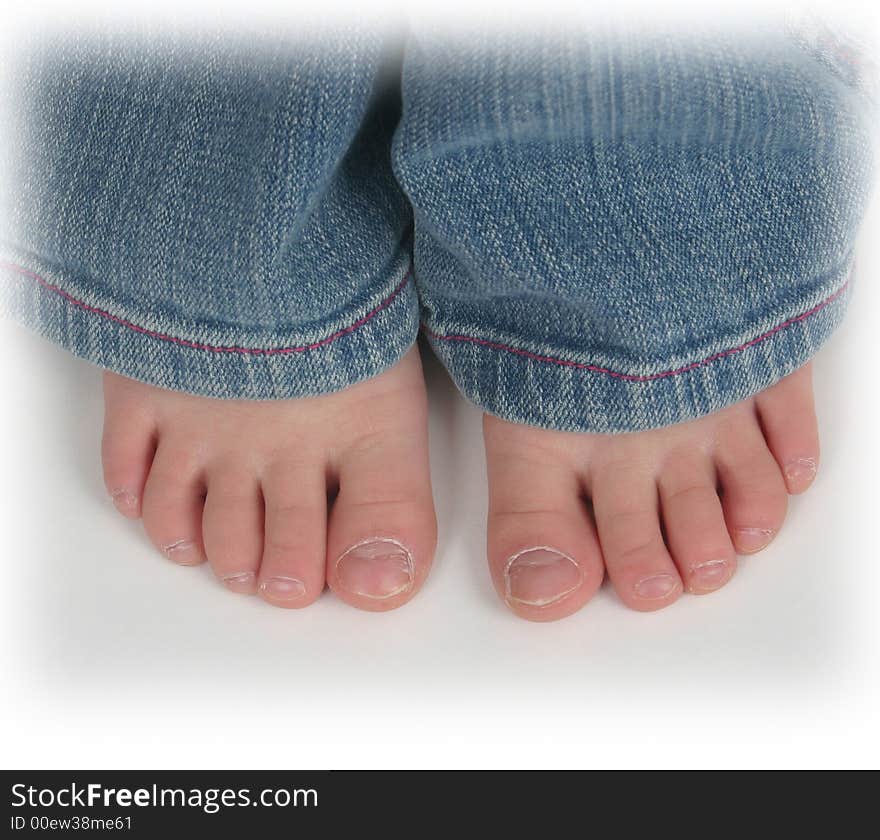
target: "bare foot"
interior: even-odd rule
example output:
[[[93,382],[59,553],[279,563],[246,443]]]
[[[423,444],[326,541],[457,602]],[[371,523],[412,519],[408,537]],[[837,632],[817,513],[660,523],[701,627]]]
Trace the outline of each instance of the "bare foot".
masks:
[[[622,601],[635,610],[655,610],[672,604],[684,591],[702,595],[722,587],[736,571],[736,554],[751,554],[764,548],[782,527],[788,495],[806,491],[814,478],[820,454],[809,364],[753,398],[691,422],[641,433],[602,435],[555,432],[510,423],[488,415],[483,418],[490,489],[488,556],[496,589],[515,613],[532,620],[555,620],[577,611],[597,591],[606,570]]]
[[[131,518],[141,517],[150,540],[168,558],[185,566],[209,562],[218,578],[234,593],[255,593],[278,607],[304,607],[319,597],[326,583],[346,602],[366,610],[387,610],[404,604],[420,588],[428,573],[436,543],[436,525],[429,477],[426,397],[418,351],[414,347],[394,368],[343,391],[313,398],[260,402],[213,400],[160,389],[106,372],[104,380],[105,408],[103,459],[106,485],[119,511]],[[329,513],[327,498],[338,491]]]

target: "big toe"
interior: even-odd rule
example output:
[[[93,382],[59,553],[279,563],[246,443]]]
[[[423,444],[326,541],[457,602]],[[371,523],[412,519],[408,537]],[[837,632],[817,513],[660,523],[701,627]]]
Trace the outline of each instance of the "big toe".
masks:
[[[436,522],[430,483],[426,423],[417,423],[395,433],[385,432],[354,444],[340,455],[338,470],[339,490],[331,512],[327,540],[327,583],[340,598],[353,606],[370,611],[384,611],[400,606],[412,598],[427,578],[436,545]]]
[[[540,438],[549,434],[541,430],[515,426],[488,416],[483,420],[489,484],[488,558],[495,589],[514,613],[529,620],[546,621],[560,619],[580,609],[598,589],[603,577],[603,565],[597,537],[582,492],[578,475],[563,459],[549,458]]]

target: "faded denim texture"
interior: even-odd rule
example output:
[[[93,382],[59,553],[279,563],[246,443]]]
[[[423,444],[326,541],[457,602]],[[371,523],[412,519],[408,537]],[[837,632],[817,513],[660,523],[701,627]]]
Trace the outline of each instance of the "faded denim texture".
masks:
[[[418,31],[409,35],[401,71],[392,45],[378,35],[347,33],[308,48],[276,39],[254,47],[210,41],[55,43],[27,55],[4,151],[14,187],[3,198],[2,292],[13,315],[79,355],[133,378],[209,396],[259,399],[293,397],[337,390],[388,368],[415,341],[420,313],[429,342],[468,400],[511,421],[558,429],[615,432],[659,427],[715,411],[771,385],[807,361],[841,320],[848,299],[855,238],[870,190],[872,113],[857,57],[832,39],[784,36],[532,35],[526,39],[485,32],[461,41]]]
[[[846,303],[854,240],[868,195],[871,157],[868,104],[843,51],[814,51],[793,38],[697,37],[533,37],[521,42],[483,32],[478,43],[440,41],[426,33],[409,43],[403,75],[404,118],[395,138],[394,169],[414,208],[416,274],[424,321],[431,344],[463,392],[477,405],[508,420],[558,429],[615,432],[663,426],[712,412],[764,389],[806,362],[841,320]]]
[[[205,396],[248,399],[294,397],[340,389],[389,367],[414,343],[418,328],[418,309],[411,277],[411,212],[390,170],[389,143],[400,112],[397,76],[381,33],[334,33],[310,45],[262,36],[260,41],[163,37],[146,41],[120,35],[51,41],[25,51],[13,75],[15,125],[6,126],[3,220],[3,294],[13,315],[76,354],[132,378]]]

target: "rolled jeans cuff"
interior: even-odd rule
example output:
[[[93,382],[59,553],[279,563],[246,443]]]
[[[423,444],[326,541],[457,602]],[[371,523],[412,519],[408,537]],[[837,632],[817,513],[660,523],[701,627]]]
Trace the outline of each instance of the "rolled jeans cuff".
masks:
[[[396,174],[415,210],[414,263],[426,336],[465,396],[484,410],[513,422],[554,429],[602,433],[641,431],[697,418],[749,397],[805,364],[840,322],[850,293],[849,270],[874,177],[874,108],[858,80],[856,56],[841,46],[817,51],[784,32],[656,34],[614,38],[574,29],[523,43],[497,36],[449,47],[427,31],[407,54],[403,75],[404,118],[396,133],[392,157]]]
[[[67,38],[42,37],[16,51],[3,97],[4,119],[0,120],[0,300],[8,314],[77,355],[129,378],[202,396],[232,399],[279,399],[328,393],[375,375],[396,362],[415,341],[419,312],[410,272],[412,213],[391,171],[389,145],[400,111],[396,52],[386,31],[365,29],[329,33],[313,43],[302,43],[290,33],[262,32],[252,38],[188,38],[174,33],[139,39],[113,31]]]
[[[423,331],[464,396],[483,410],[509,421],[558,430],[600,433],[635,432],[679,423],[717,411],[766,389],[807,362],[842,321],[853,287],[851,261],[795,301],[755,320],[748,329],[733,335],[721,335],[695,353],[638,363],[600,353],[572,351],[570,342],[565,348],[534,343],[490,327],[491,317],[486,311],[469,320],[449,316],[440,301],[425,299]],[[529,305],[531,319],[536,317],[535,305]]]
[[[154,311],[137,309],[82,287],[38,260],[10,254],[0,254],[0,300],[5,314],[81,358],[125,376],[157,386],[208,397],[231,399],[285,399],[336,391],[377,374],[396,363],[414,343],[418,330],[418,310],[408,252],[402,252],[388,271],[360,297],[331,318],[291,329],[249,330],[167,318]]]

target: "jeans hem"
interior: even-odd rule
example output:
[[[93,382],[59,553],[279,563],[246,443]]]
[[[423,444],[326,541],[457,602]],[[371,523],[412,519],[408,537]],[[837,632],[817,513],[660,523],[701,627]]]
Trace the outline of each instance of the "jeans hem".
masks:
[[[398,255],[387,278],[361,299],[323,322],[285,329],[257,330],[170,320],[86,289],[67,274],[33,258],[0,250],[0,301],[4,314],[83,359],[127,377],[161,387],[212,398],[261,400],[294,398],[334,392],[376,375],[396,363],[415,342],[418,330],[418,307],[408,255]]]
[[[634,432],[667,426],[707,415],[761,392],[806,363],[842,321],[851,294],[850,263],[785,311],[755,321],[747,332],[730,338],[688,359],[678,358],[633,369],[632,363],[580,358],[545,347],[533,347],[515,336],[491,334],[491,330],[435,323],[436,306],[425,307],[422,329],[433,349],[465,397],[483,411],[509,421],[549,429],[598,433]]]

